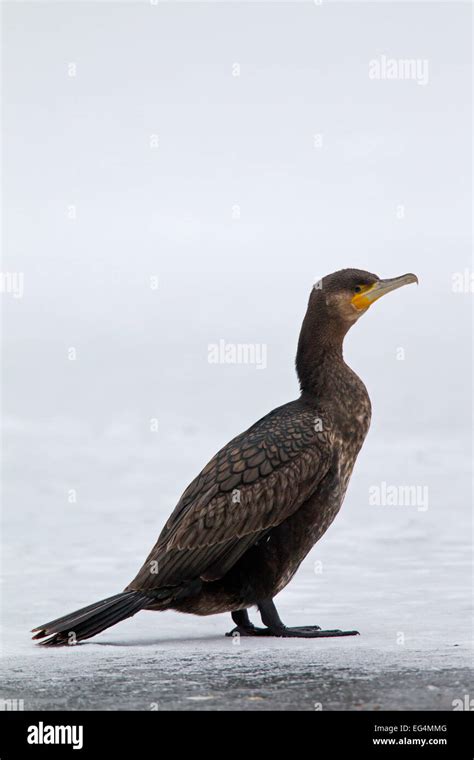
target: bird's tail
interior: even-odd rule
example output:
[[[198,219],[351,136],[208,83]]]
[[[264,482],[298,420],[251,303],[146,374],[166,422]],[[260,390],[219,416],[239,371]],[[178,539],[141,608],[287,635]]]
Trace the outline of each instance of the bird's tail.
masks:
[[[123,620],[130,617],[150,603],[150,597],[138,591],[126,591],[107,598],[69,614],[37,627],[32,632],[36,634],[32,639],[44,639],[41,644],[47,646],[58,646],[72,644],[95,635]]]

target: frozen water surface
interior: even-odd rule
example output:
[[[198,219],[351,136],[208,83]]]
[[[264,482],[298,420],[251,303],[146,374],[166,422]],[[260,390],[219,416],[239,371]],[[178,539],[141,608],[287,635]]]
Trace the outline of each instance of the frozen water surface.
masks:
[[[470,634],[470,518],[461,497],[469,462],[453,444],[435,453],[426,446],[368,446],[370,451],[362,455],[344,505],[331,529],[306,559],[295,578],[276,600],[281,616],[287,624],[311,624],[360,630],[361,636],[344,639],[298,640],[230,639],[223,635],[232,625],[229,615],[197,618],[172,612],[143,612],[87,642],[71,648],[48,650],[31,643],[27,632],[33,626],[121,589],[135,572],[168,513],[160,510],[158,520],[147,503],[133,503],[134,483],[124,487],[124,503],[112,506],[106,494],[83,505],[65,506],[47,492],[36,498],[25,481],[13,489],[28,513],[10,511],[5,517],[6,544],[3,622],[2,697],[24,699],[25,709],[123,709],[238,710],[295,709],[305,710],[452,709],[452,702],[472,692]],[[376,481],[379,467],[405,473],[411,483],[410,462],[420,469],[419,457],[430,492],[429,508],[376,506],[368,504],[368,485]],[[174,469],[170,450],[159,489],[161,503],[167,499],[166,486]],[[439,469],[438,457],[450,462],[459,475],[448,482]],[[49,499],[57,508],[41,509]],[[77,449],[76,467],[80,467],[81,453]],[[57,449],[58,458],[71,455]],[[124,453],[117,447],[117,462]]]

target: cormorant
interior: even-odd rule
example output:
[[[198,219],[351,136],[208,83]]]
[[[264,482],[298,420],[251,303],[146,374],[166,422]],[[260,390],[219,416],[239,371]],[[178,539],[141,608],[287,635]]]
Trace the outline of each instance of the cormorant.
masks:
[[[325,532],[341,507],[354,464],[370,425],[371,405],[365,385],[343,360],[343,340],[348,330],[376,299],[395,289],[418,280],[412,273],[384,281],[369,272],[348,268],[324,277],[313,287],[299,337],[296,366],[301,392],[299,398],[275,409],[223,447],[186,489],[138,574],[122,592],[32,630],[44,645],[62,645],[87,639],[142,610],[172,610],[200,615],[230,612],[236,627],[229,633],[248,636],[319,637],[355,635],[358,631],[322,630],[317,626],[286,627],[279,617],[273,599],[288,583],[309,551]],[[247,610],[258,606],[264,628],[256,628],[250,621]]]

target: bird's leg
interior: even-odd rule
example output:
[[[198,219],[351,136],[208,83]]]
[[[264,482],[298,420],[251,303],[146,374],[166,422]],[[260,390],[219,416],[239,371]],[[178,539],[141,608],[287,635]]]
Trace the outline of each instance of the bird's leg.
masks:
[[[329,637],[334,637],[358,635],[358,631],[343,631],[338,629],[328,630],[321,630],[318,626],[290,627],[285,626],[281,620],[272,599],[262,601],[258,605],[259,611],[261,615],[262,621],[266,627],[265,629],[257,629],[258,635],[262,635],[278,637],[293,637],[306,638]]]
[[[235,628],[226,634],[226,636],[251,636],[266,635],[266,629],[256,628],[250,621],[247,610],[241,610],[233,611],[231,614],[233,621],[237,624]]]

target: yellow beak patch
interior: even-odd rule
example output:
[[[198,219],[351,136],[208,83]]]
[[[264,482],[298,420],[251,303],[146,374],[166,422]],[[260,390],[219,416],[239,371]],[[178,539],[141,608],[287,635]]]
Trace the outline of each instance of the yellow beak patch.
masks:
[[[377,281],[370,285],[360,285],[360,292],[355,293],[351,299],[351,303],[359,310],[365,310],[374,302],[387,293],[399,288],[407,284],[414,283],[418,283],[418,277],[412,273],[408,273],[399,277]]]
[[[372,283],[374,284],[360,286],[361,290],[354,295],[351,300],[352,304],[359,310],[364,310],[368,308],[372,302],[377,299],[368,297],[368,293],[373,290],[376,283]]]

